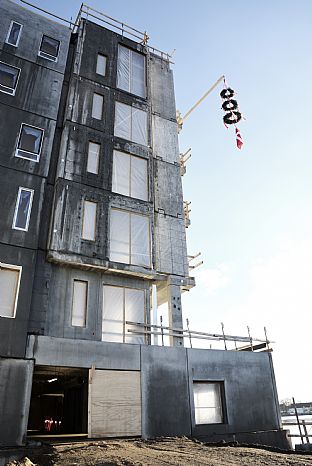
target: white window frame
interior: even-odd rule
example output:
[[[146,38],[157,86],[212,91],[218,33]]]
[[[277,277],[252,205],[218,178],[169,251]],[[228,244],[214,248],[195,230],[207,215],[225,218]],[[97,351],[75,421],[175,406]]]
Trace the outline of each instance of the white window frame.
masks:
[[[225,418],[224,395],[224,382],[219,380],[193,380],[193,390],[194,412],[194,421],[196,426],[204,425],[208,425],[225,424]],[[210,408],[215,409],[219,406],[196,406],[195,401],[195,396],[194,385],[218,386],[218,392],[220,405],[221,415],[221,420],[218,422],[196,422],[196,411],[200,409],[206,409]]]
[[[110,225],[111,223],[111,217],[113,211],[117,211],[122,212],[130,216],[129,221],[129,235],[128,254],[129,262],[119,262],[111,259],[111,238],[110,236],[109,256],[109,260],[113,262],[123,263],[136,266],[142,267],[146,267],[151,268],[152,264],[151,263],[151,225],[150,216],[136,212],[133,212],[128,210],[112,207],[110,210]],[[148,265],[144,264],[137,264],[132,262],[132,249],[133,247],[131,233],[131,216],[140,216],[146,218],[148,221],[148,235],[149,257],[149,261]]]
[[[122,312],[123,316],[122,325],[123,330],[121,335],[122,337],[122,343],[132,343],[127,341],[127,336],[131,336],[135,337],[136,335],[131,333],[126,332],[127,323],[126,325],[127,318],[126,313],[126,290],[133,290],[138,291],[143,293],[143,300],[144,304],[143,309],[143,322],[139,322],[145,324],[146,324],[147,318],[146,293],[146,289],[142,288],[133,287],[127,286],[112,285],[107,283],[102,283],[102,294],[103,298],[102,307],[102,324],[101,341],[112,341],[107,339],[103,338],[103,330],[105,319],[104,320],[105,293],[104,289],[107,287],[114,288],[118,288],[122,290],[123,296],[123,307]],[[140,331],[140,327],[133,326],[129,327],[134,330]],[[142,334],[143,341],[146,342],[146,337]],[[133,344],[139,344],[138,342]],[[139,337],[142,335],[137,335]]]
[[[40,159],[41,152],[44,138],[44,129],[22,122],[20,127],[15,154],[16,157],[21,158],[28,160],[32,162],[38,163]],[[27,127],[30,127],[41,131],[43,133],[42,134],[39,151],[38,154],[37,154],[33,152],[27,151],[18,147],[20,141],[23,125]],[[37,158],[35,159],[19,154],[19,150],[25,154],[31,154],[36,156]]]
[[[99,121],[103,121],[104,102],[104,95],[101,94],[97,92],[94,92],[92,97],[92,101],[91,116],[94,119]],[[97,96],[101,97],[101,114],[99,119],[96,115],[95,117],[93,113],[94,108],[95,96]]]
[[[12,270],[20,272],[19,273],[17,284],[15,291],[14,307],[12,316],[1,316],[0,314],[0,318],[8,318],[12,319],[16,317],[16,312],[19,294],[20,286],[22,271],[22,266],[8,264],[0,262],[0,270],[3,269],[7,269]]]
[[[99,171],[100,162],[101,150],[101,143],[90,140],[88,141],[87,160],[87,165],[86,169],[87,173],[89,173],[94,175],[98,175]],[[90,154],[91,153],[90,148],[90,144],[94,144],[100,147],[97,155],[97,170],[96,172],[88,170],[89,166]]]
[[[18,47],[21,36],[22,31],[23,27],[23,24],[16,22],[18,21],[11,20],[10,26],[7,35],[6,40],[5,42],[10,45],[14,47]],[[11,44],[13,43],[9,42],[9,38],[13,25],[13,24],[17,24],[17,25],[21,26],[17,40],[16,44]]]
[[[56,63],[58,60],[60,50],[61,42],[53,37],[52,37],[47,34],[42,34],[41,40],[38,53],[38,57],[39,55],[40,57]],[[55,56],[51,55],[46,52],[41,51],[43,40],[44,37],[47,37],[56,41],[59,43],[58,47],[57,56]]]
[[[102,53],[98,52],[97,55],[96,64],[96,74],[98,74],[100,76],[106,76],[107,67],[107,63],[108,59],[107,55],[106,55]],[[105,66],[104,75],[103,73],[99,73],[97,70],[98,70],[98,57],[100,56],[105,58]]]
[[[96,230],[97,222],[98,208],[98,204],[97,202],[86,199],[83,199],[83,208],[82,221],[81,238],[82,240],[87,241],[95,242],[96,240]],[[93,239],[84,237],[84,233],[85,227],[84,229],[85,213],[85,209],[86,203],[90,203],[95,205],[95,209],[94,226],[94,237]]]
[[[129,175],[129,192],[126,196],[145,201],[148,201],[149,197],[149,192],[148,171],[148,160],[142,157],[139,157],[130,153],[114,149],[113,152],[113,181],[112,188],[113,192],[123,195],[125,195],[116,189],[113,188],[115,188],[114,184],[115,174],[116,176],[115,167],[115,155],[116,153],[120,153],[124,154],[129,157],[130,161],[129,166],[130,164]],[[133,196],[132,179],[132,175],[133,171],[132,164],[134,158],[141,160],[144,160],[146,165],[146,180],[145,178],[146,186],[146,198],[138,197]]]
[[[14,216],[13,218],[12,229],[23,231],[27,232],[29,227],[30,218],[32,207],[34,192],[34,190],[20,186],[18,192],[15,208]],[[23,191],[27,191],[31,193],[29,208],[27,213],[26,224],[25,228],[21,228],[16,226],[15,225],[17,218],[17,216],[19,204],[21,193]]]
[[[9,67],[14,68],[18,70],[18,74],[16,83],[15,88],[11,88],[7,86],[0,84],[0,92],[2,92],[13,96],[15,95],[19,80],[21,72],[21,68],[14,66],[11,65],[2,61],[0,61],[0,62]],[[8,90],[5,90],[6,89]]]
[[[88,307],[89,297],[89,283],[87,280],[83,280],[79,278],[74,278],[73,282],[72,291],[72,296],[71,317],[71,326],[77,328],[86,328],[87,324]],[[86,284],[86,294],[84,306],[84,325],[78,325],[73,323],[73,319],[74,315],[73,313],[74,309],[74,298],[75,286],[75,282],[78,282]]]
[[[125,140],[130,141],[136,144],[142,145],[144,147],[148,147],[148,111],[134,106],[130,104],[125,104],[125,103],[118,100],[116,100],[115,103],[114,127],[114,136]],[[131,109],[130,118],[130,132],[129,139],[125,139],[124,137],[117,134],[116,133],[116,120],[117,110],[118,104],[126,106],[130,108]],[[135,111],[140,111],[146,114],[146,140],[144,143],[135,141],[133,137],[133,115]]]
[[[119,63],[119,49],[122,47],[128,50],[129,52],[129,76],[128,89],[124,89],[120,87],[118,87],[118,82],[117,83],[117,88],[123,91],[128,92],[139,97],[146,99],[146,95],[147,91],[146,86],[146,56],[143,54],[130,48],[125,46],[122,44],[118,44],[118,54],[117,61],[118,59],[117,67],[118,69]],[[143,82],[144,86],[144,95],[136,94],[133,90],[133,85],[132,64],[132,60],[133,60],[132,56],[133,54],[137,54],[143,57],[144,59]],[[117,80],[118,81],[118,77]]]

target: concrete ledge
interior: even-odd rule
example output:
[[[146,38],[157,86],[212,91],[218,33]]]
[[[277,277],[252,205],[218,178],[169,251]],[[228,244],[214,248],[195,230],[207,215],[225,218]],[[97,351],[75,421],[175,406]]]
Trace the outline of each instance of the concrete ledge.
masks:
[[[36,365],[41,365],[67,367],[91,368],[92,365],[99,369],[132,370],[140,370],[140,346],[138,345],[103,342],[99,341],[79,340],[42,336],[30,335],[27,342],[26,357],[35,360]]]

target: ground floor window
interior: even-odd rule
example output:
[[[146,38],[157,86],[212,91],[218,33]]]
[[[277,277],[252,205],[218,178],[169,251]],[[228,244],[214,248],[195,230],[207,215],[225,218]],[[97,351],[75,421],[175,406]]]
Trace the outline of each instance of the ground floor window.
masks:
[[[142,328],[127,324],[126,322],[145,323],[145,291],[138,289],[104,285],[103,288],[103,303],[102,326],[102,341],[134,343],[138,344],[144,343],[144,336],[131,333],[127,330],[135,330],[140,331]]]
[[[0,317],[14,318],[16,313],[16,309],[19,291],[21,271],[22,271],[22,267],[18,266],[4,264],[0,263]]]
[[[194,402],[195,412],[195,424],[207,424],[224,423],[224,416],[222,402],[223,382],[194,382],[193,385]]]

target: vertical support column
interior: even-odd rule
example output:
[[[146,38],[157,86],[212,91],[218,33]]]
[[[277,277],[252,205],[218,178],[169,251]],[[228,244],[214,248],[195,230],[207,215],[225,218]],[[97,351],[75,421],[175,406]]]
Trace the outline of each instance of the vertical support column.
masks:
[[[158,318],[157,311],[157,307],[158,309],[157,302],[157,288],[156,284],[152,284],[152,290],[151,297],[152,295],[151,304],[151,324],[157,325],[157,316]],[[151,340],[152,344],[157,346],[158,344],[158,335],[151,335]],[[151,331],[153,331],[157,332],[158,330],[157,328],[151,327]]]
[[[181,290],[180,279],[172,276],[168,278],[167,292],[168,296],[168,306],[169,322],[169,326],[178,329],[183,329],[182,309],[181,298]],[[170,346],[184,347],[184,343],[183,336],[179,337],[173,336],[175,337],[170,336]],[[174,333],[178,333],[175,330]]]
[[[30,403],[34,362],[33,360],[12,359],[4,359],[0,358],[0,417],[1,421],[0,426],[0,446],[7,446],[23,445],[25,443]]]

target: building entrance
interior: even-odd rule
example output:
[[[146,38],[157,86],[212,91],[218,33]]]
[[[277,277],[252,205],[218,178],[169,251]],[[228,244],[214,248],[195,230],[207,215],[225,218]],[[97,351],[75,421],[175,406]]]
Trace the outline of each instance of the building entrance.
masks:
[[[28,436],[53,436],[72,435],[87,436],[88,396],[88,370],[73,368],[69,368],[49,366],[36,366],[34,371],[32,389],[28,426]]]

